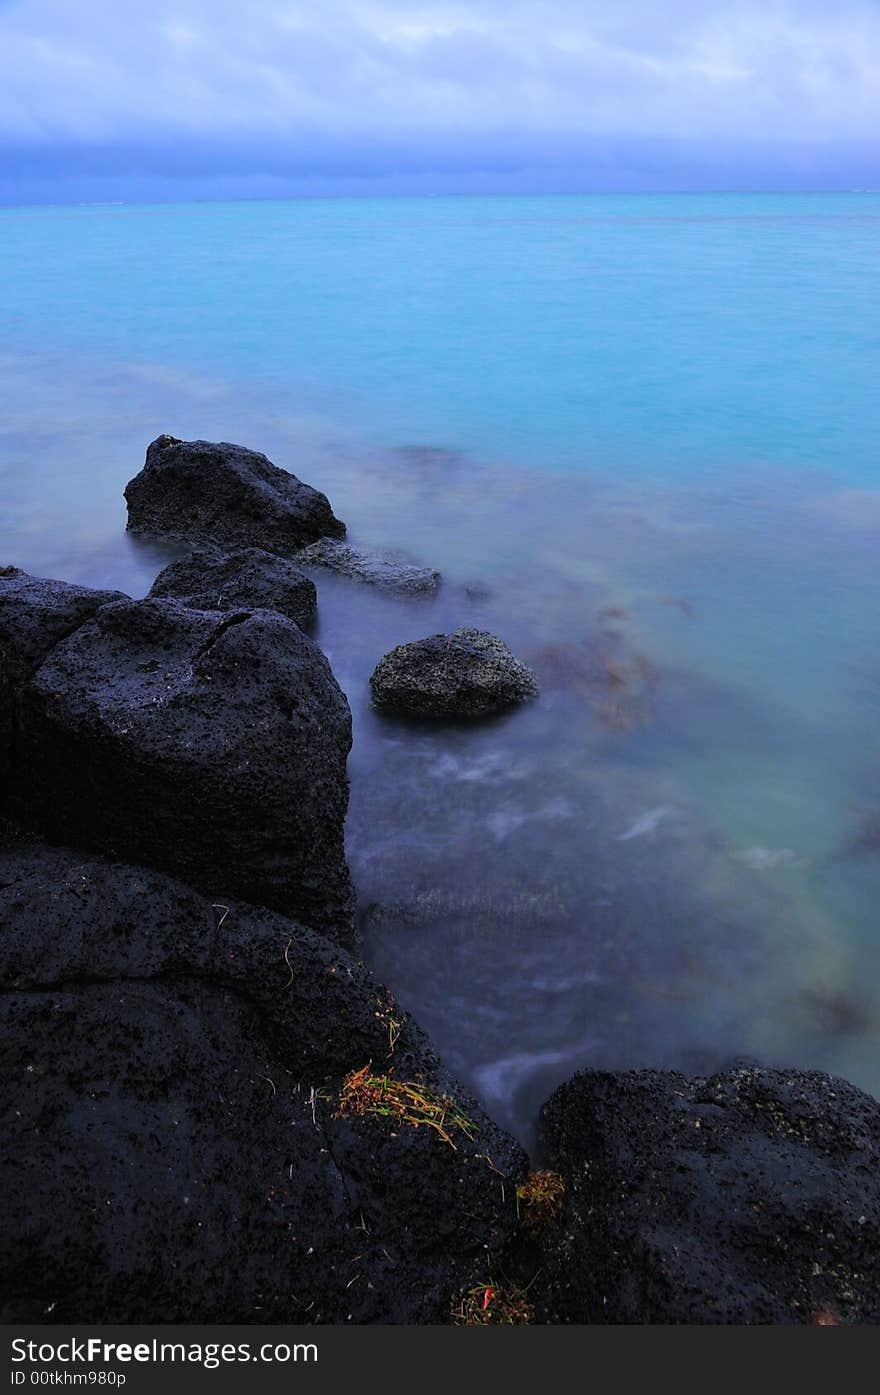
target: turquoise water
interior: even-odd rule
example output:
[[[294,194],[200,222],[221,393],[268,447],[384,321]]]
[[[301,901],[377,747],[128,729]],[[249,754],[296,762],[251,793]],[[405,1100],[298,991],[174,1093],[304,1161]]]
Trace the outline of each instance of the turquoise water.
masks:
[[[658,468],[704,475],[746,463],[826,467],[858,481],[870,480],[878,330],[876,308],[880,195],[630,197],[381,199],[3,211],[0,288],[13,339],[129,360],[135,358],[236,378],[242,375],[332,410],[342,401],[371,439],[431,439],[531,466],[611,469],[653,477]]]
[[[578,1064],[708,1066],[737,1052],[837,1070],[880,1093],[880,850],[878,489],[880,195],[719,195],[350,200],[0,210],[2,562],[144,593],[167,553],[126,540],[121,490],[158,432],[246,441],[326,490],[358,541],[400,547],[445,573],[437,602],[405,606],[319,574],[320,634],[355,712],[349,847],[360,894],[368,956],[498,1115],[525,1134],[535,1102]],[[368,711],[366,678],[391,644],[461,622],[496,628],[539,669],[544,694],[535,708],[474,731],[401,731]]]

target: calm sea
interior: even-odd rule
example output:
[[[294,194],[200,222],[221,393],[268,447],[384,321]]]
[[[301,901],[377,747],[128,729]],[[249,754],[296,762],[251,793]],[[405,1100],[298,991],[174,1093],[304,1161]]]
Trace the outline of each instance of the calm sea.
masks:
[[[357,542],[398,547],[445,572],[437,601],[403,604],[319,575],[320,639],[349,695],[355,719],[349,840],[369,959],[500,1119],[527,1136],[537,1102],[578,1065],[670,1065],[704,1071],[739,1054],[833,1070],[880,1094],[880,277],[880,195],[418,198],[0,210],[0,563],[143,594],[168,554],[125,538],[122,488],[157,433],[242,441],[325,489]],[[381,721],[368,710],[366,680],[391,645],[460,623],[495,629],[540,671],[544,695],[536,706],[476,729],[424,730]]]

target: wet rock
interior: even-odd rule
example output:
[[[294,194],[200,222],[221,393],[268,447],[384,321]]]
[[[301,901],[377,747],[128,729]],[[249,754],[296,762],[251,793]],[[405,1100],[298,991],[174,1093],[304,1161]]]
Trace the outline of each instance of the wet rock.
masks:
[[[880,1104],[849,1083],[826,1074],[743,1065],[708,1078],[691,1078],[672,1071],[581,1072],[556,1091],[541,1112],[548,1161],[568,1179],[567,1201],[559,1229],[548,1246],[540,1303],[545,1321],[573,1323],[795,1323],[880,1322]]]
[[[527,1167],[522,1153],[443,1072],[422,1034],[361,965],[311,931],[272,912],[201,896],[162,874],[26,844],[0,851],[0,1037],[5,1075],[3,1193],[19,1199],[6,1218],[2,1317],[5,1322],[434,1323],[447,1321],[453,1294],[487,1278],[503,1260],[516,1228],[515,1187]],[[373,1060],[375,1069],[453,1096],[470,1123],[450,1147],[433,1131],[372,1116],[337,1118],[344,1077]]]
[[[45,845],[7,825],[0,829],[0,960],[3,985],[16,991],[73,982],[156,981],[182,975],[252,997],[261,1004],[261,1022],[268,1039],[281,1035],[306,1072],[338,1074],[387,1049],[388,1030],[376,1013],[389,996],[344,949],[300,924],[277,913],[233,900],[213,902],[181,881],[150,869],[110,861],[90,853]]]
[[[492,593],[490,589],[485,583],[479,582],[472,582],[465,585],[464,589],[466,597],[471,601],[475,603],[481,604],[491,599]]]
[[[390,552],[367,552],[333,539],[324,538],[310,545],[298,554],[297,561],[304,565],[319,566],[344,576],[376,586],[386,591],[404,595],[434,596],[440,587],[441,576],[438,571],[418,566]]]
[[[519,704],[537,695],[537,683],[530,669],[515,658],[503,641],[488,632],[470,629],[461,629],[447,635],[436,635],[395,648],[379,662],[370,680],[373,704],[381,710],[427,718],[472,718],[490,715]]]
[[[287,555],[324,535],[343,537],[346,526],[335,517],[326,496],[277,466],[260,453],[236,444],[199,441],[185,442],[164,434],[148,446],[144,468],[125,486],[129,531],[235,548],[253,546]]]
[[[0,779],[5,776],[9,761],[15,694],[56,644],[73,631],[105,604],[125,598],[121,592],[100,590],[49,579],[34,577],[15,567],[0,568]]]
[[[323,654],[294,623],[274,611],[200,612],[169,599],[110,604],[55,649],[22,693],[15,757],[18,816],[55,841],[75,843],[175,873],[216,897],[235,896],[282,911],[343,941],[353,934],[353,893],[344,855],[343,826],[348,797],[346,760],[351,740],[351,712]]]
[[[209,550],[200,550],[169,565],[158,576],[149,593],[151,597],[171,597],[194,609],[226,611],[254,608],[273,609],[286,616],[306,630],[314,623],[317,606],[316,588],[313,582],[290,561],[257,548],[246,548],[226,554]]]

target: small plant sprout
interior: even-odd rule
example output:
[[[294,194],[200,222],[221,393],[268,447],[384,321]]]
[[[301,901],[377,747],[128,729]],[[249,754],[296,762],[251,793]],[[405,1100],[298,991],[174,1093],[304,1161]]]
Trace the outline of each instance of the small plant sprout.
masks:
[[[537,1170],[529,1173],[525,1181],[516,1188],[517,1207],[524,1230],[529,1234],[537,1235],[547,1228],[559,1215],[565,1191],[565,1181],[559,1173],[548,1170]]]
[[[528,1325],[534,1321],[534,1308],[528,1299],[526,1290],[515,1286],[499,1287],[491,1282],[474,1287],[453,1301],[451,1316],[454,1324],[462,1326],[509,1325]]]
[[[476,1127],[448,1096],[440,1095],[418,1082],[397,1081],[388,1075],[371,1075],[369,1063],[359,1070],[351,1072],[344,1080],[336,1114],[336,1118],[375,1116],[389,1119],[394,1123],[415,1128],[425,1126],[433,1130],[446,1143],[455,1149],[452,1133],[459,1132],[472,1139]]]
[[[404,1020],[396,1015],[399,1010],[390,995],[384,1003],[378,998],[376,999],[377,1005],[376,1017],[383,1023],[388,1033],[389,1048],[388,1055],[393,1055],[404,1024]]]

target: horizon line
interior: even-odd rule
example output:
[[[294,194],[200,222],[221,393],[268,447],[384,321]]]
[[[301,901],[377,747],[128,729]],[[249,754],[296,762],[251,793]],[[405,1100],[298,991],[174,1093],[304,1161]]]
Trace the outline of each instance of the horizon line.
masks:
[[[281,194],[245,194],[222,197],[200,196],[173,198],[68,199],[28,201],[6,201],[0,194],[0,210],[18,210],[64,208],[105,208],[247,203],[274,203],[332,201],[363,201],[477,199],[617,198],[660,197],[851,197],[880,195],[880,187],[830,188],[826,187],[780,188],[752,188],[746,186],[714,189],[683,187],[678,189],[648,188],[630,190],[615,188],[584,190],[563,189],[555,190],[473,191],[350,191],[346,192],[322,191]]]

